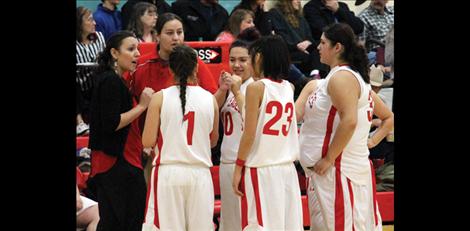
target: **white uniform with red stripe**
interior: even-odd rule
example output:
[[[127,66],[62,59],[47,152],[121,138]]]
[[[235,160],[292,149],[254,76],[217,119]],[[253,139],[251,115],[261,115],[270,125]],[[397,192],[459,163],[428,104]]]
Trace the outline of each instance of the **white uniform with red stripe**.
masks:
[[[241,199],[242,215],[242,224],[243,230],[269,230],[298,231],[303,230],[301,196],[297,173],[293,161],[298,160],[299,150],[298,138],[292,87],[288,81],[283,80],[279,83],[268,79],[261,79],[265,86],[263,98],[259,110],[260,110],[254,143],[247,158],[241,184],[244,195]]]
[[[179,87],[173,86],[163,90],[163,101],[160,116],[160,135],[163,144],[159,147],[160,153],[155,161],[155,166],[152,170],[152,174],[147,196],[147,206],[143,230],[213,230],[214,191],[211,174],[209,169],[212,165],[211,159],[210,134],[213,128],[214,114],[214,106],[212,94],[198,86],[187,86],[186,97],[185,116],[182,115],[181,102],[179,95]]]
[[[349,71],[355,76],[359,83],[361,92],[357,105],[357,124],[352,137],[341,154],[336,160],[334,166],[330,168],[323,177],[306,168],[306,172],[310,182],[308,192],[311,223],[311,230],[336,230],[381,230],[381,220],[375,198],[375,184],[368,155],[367,141],[373,110],[373,102],[370,96],[371,89],[370,84],[366,84],[358,73],[353,71],[347,66],[337,66],[331,70],[325,80],[319,82],[317,89],[309,96],[305,106],[304,121],[300,131],[300,161],[304,168],[314,166],[316,162],[326,155],[329,146],[334,136],[340,120],[338,113],[332,104],[331,99],[327,91],[329,81],[332,75],[338,71],[343,70]]]
[[[243,130],[244,121],[232,92],[230,92],[221,110],[221,118],[223,122],[224,131],[224,135],[221,147],[221,161],[219,171],[220,186],[221,196],[220,231],[224,231],[241,230],[240,215],[240,202],[239,197],[234,194],[232,186],[233,173]],[[240,86],[240,92],[245,95],[247,86],[254,81],[253,78],[249,78]]]

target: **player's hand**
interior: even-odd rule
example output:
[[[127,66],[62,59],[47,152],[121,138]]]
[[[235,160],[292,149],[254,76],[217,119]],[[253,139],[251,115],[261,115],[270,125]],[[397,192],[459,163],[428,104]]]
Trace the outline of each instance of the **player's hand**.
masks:
[[[238,90],[239,92],[242,82],[242,80],[240,76],[234,74],[232,75],[231,76],[231,87],[230,89],[234,95],[235,95]]]
[[[325,174],[328,169],[333,165],[333,161],[329,161],[326,157],[318,161],[313,167],[313,171],[319,175],[321,176]]]
[[[152,96],[155,91],[151,88],[147,87],[145,87],[140,96],[139,104],[143,106],[145,108],[147,108],[150,102]]]
[[[231,85],[232,82],[230,81],[232,80],[231,77],[230,73],[223,71],[221,71],[221,73],[219,77],[219,89],[226,91],[230,89]]]
[[[244,195],[241,190],[240,183],[241,183],[242,171],[243,168],[237,165],[235,165],[234,173],[233,176],[232,187],[234,191],[234,193],[238,196],[242,196]]]

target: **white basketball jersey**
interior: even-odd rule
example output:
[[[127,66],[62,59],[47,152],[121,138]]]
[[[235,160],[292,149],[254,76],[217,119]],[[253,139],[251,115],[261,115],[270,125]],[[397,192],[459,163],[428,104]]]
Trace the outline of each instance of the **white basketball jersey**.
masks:
[[[295,110],[292,87],[288,81],[284,80],[280,83],[267,79],[261,79],[265,86],[263,98],[259,110],[259,114],[254,143],[245,164],[249,167],[259,167],[291,163],[297,159],[299,154],[299,144],[297,130],[297,123],[295,115]]]
[[[223,122],[224,134],[223,140],[221,146],[221,162],[226,163],[234,163],[237,158],[238,150],[242,134],[243,129],[244,121],[241,111],[238,107],[236,100],[231,90],[221,110],[221,114],[220,116]],[[240,90],[243,95],[245,95],[248,84],[254,82],[253,78],[249,78],[241,85]]]
[[[179,86],[172,86],[163,90],[163,100],[160,119],[161,123],[160,127],[163,143],[160,152],[160,164],[181,164],[196,165],[212,167],[211,157],[210,134],[213,128],[214,114],[214,108],[213,97],[211,93],[198,86],[187,86],[186,91],[185,117],[182,114]]]
[[[365,83],[359,73],[353,71],[347,66],[337,66],[331,70],[325,80],[320,82],[316,90],[309,96],[304,109],[304,122],[300,131],[300,160],[302,165],[306,167],[314,166],[327,152],[330,144],[334,136],[340,120],[339,115],[332,103],[327,91],[329,81],[332,75],[338,71],[343,70],[349,71],[355,76],[359,83],[361,92],[357,105],[357,124],[352,137],[339,157],[341,171],[350,179],[359,184],[370,181],[370,167],[368,158],[369,152],[367,145],[367,141],[370,128],[373,111],[373,102],[370,94],[371,90],[371,85]]]

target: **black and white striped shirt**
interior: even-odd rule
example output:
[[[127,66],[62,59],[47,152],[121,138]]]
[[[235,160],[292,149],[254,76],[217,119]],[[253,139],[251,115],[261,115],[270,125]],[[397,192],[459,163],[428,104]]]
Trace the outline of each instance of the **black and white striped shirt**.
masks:
[[[76,41],[76,58],[77,64],[92,63],[96,63],[96,58],[100,52],[104,51],[105,47],[105,41],[104,37],[102,33],[97,31],[97,39],[87,44],[80,43],[79,41]],[[77,66],[77,71],[76,80],[79,85],[82,92],[85,92],[91,89],[92,83],[90,78],[92,74],[94,67],[82,66]]]

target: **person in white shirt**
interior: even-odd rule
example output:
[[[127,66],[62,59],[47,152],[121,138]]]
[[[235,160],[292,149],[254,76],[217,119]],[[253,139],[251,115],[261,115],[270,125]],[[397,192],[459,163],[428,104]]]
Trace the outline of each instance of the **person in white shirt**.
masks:
[[[293,162],[298,159],[299,147],[293,95],[293,86],[286,80],[290,64],[287,46],[281,36],[275,35],[261,38],[250,47],[250,53],[254,74],[259,80],[249,84],[246,90],[246,100],[245,108],[246,112],[244,125],[233,176],[232,187],[236,194],[241,197],[241,224],[242,230],[271,230],[298,231],[303,230],[301,197],[298,176]]]
[[[209,92],[197,85],[197,55],[195,50],[185,45],[177,45],[169,57],[169,64],[170,70],[175,78],[176,84],[153,94],[147,113],[142,138],[143,148],[154,148],[157,138],[159,152],[153,161],[153,166],[147,197],[147,203],[144,222],[142,230],[213,230],[214,192],[211,174],[209,169],[212,165],[211,156],[211,148],[216,145],[218,137],[218,107],[215,97]]]
[[[384,138],[393,126],[393,114],[371,89],[368,71],[366,53],[363,47],[359,45],[351,27],[346,24],[338,23],[327,26],[321,37],[318,47],[322,63],[329,65],[331,70],[324,80],[316,82],[315,90],[311,90],[311,94],[302,94],[303,98],[296,101],[297,117],[304,121],[300,133],[300,160],[309,180],[309,186],[308,191],[311,230],[383,230],[375,196],[375,178],[372,165],[368,158],[369,154],[368,143],[375,145]],[[368,139],[373,114],[377,115],[383,122],[375,135]]]

